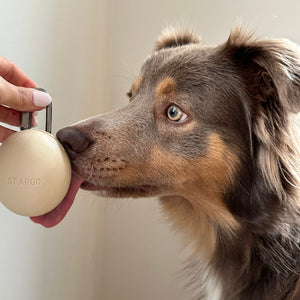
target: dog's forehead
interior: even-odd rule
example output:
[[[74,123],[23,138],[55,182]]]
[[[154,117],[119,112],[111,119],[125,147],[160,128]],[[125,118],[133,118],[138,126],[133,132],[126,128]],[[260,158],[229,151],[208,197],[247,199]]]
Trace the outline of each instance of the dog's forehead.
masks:
[[[214,57],[216,56],[216,47],[203,46],[196,44],[165,49],[153,52],[145,61],[141,69],[141,73],[140,78],[141,78],[148,83],[156,83],[164,78],[169,77],[173,78],[177,81],[184,79],[193,78],[204,75],[204,77],[208,68],[213,68],[217,64]]]

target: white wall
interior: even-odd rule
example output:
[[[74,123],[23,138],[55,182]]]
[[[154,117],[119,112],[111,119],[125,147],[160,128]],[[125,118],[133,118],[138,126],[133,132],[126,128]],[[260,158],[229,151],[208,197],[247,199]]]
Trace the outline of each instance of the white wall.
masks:
[[[17,64],[42,87],[49,91],[54,100],[54,131],[89,115],[107,110],[107,32],[107,13],[108,9],[106,0],[42,0],[12,0],[1,1],[0,18],[0,55],[5,56]],[[103,214],[103,202],[96,200],[93,195],[81,192],[77,197],[75,204],[64,221],[54,229],[44,229],[27,218],[18,216],[8,211],[0,204],[0,300],[65,300],[100,299],[100,276]]]
[[[274,37],[288,37],[300,43],[300,0],[285,1],[267,0],[240,1],[236,0],[168,0],[164,1],[156,0],[147,1],[143,0],[111,0],[110,35],[111,35],[110,50],[111,59],[110,92],[111,104],[113,108],[123,105],[127,102],[125,95],[129,88],[133,79],[138,75],[140,66],[153,47],[155,40],[161,29],[168,25],[181,24],[190,26],[201,35],[204,44],[213,44],[224,42],[238,17],[256,29],[259,36]],[[191,293],[183,289],[184,280],[178,276],[180,268],[180,244],[163,221],[158,206],[153,200],[143,199],[134,200],[114,201],[108,200],[104,218],[104,239],[102,276],[102,300],[186,300],[191,299]]]

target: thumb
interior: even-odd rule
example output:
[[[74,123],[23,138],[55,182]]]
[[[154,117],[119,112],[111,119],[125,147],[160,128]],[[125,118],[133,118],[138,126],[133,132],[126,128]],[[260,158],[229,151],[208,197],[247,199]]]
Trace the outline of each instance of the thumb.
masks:
[[[12,84],[8,82],[1,77],[0,78],[0,104],[2,104],[19,111],[34,111],[39,110],[48,105],[52,102],[51,96],[44,92],[30,88],[19,87]]]

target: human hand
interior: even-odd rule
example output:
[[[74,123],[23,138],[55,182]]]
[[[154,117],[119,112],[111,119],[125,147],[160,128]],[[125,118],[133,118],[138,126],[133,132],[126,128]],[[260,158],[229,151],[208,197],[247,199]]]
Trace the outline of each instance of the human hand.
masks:
[[[19,68],[14,64],[5,58],[0,56],[0,122],[15,126],[19,126],[20,120],[20,111],[30,111],[32,112],[40,110],[51,103],[52,99],[48,94],[34,89],[38,86]],[[0,142],[2,142],[10,135],[16,131],[14,131],[3,126],[0,126]]]

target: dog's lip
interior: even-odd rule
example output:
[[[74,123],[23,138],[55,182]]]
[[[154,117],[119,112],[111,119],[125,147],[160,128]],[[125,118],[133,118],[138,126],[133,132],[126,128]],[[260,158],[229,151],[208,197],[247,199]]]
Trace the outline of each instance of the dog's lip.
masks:
[[[95,185],[91,183],[86,180],[81,184],[81,188],[85,190],[97,190],[101,189],[100,186]]]
[[[81,188],[85,190],[93,191],[97,191],[112,192],[123,191],[128,193],[132,192],[133,193],[140,192],[147,193],[151,193],[159,189],[157,186],[153,185],[146,184],[140,185],[129,185],[114,187],[116,186],[111,186],[97,185],[93,184],[86,180],[81,184]]]

